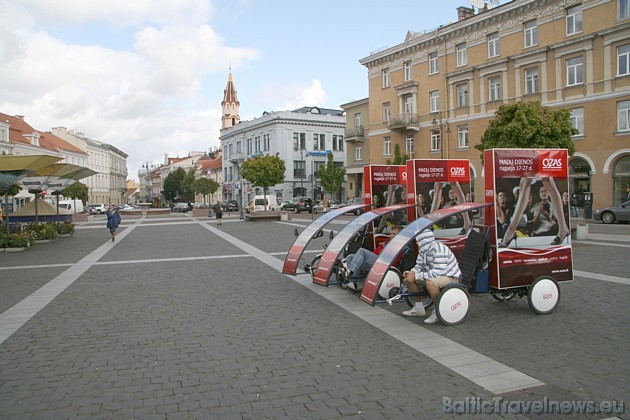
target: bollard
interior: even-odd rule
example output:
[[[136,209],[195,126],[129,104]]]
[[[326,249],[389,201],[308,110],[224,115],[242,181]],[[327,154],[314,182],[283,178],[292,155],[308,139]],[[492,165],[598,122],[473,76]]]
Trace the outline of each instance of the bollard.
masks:
[[[588,239],[588,225],[586,224],[580,224],[577,226],[576,235],[576,239],[579,240],[584,240]]]

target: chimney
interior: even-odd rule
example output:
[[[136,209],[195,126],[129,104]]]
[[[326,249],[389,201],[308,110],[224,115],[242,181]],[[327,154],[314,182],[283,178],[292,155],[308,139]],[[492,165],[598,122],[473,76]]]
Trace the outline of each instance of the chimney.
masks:
[[[458,21],[461,21],[470,17],[474,16],[474,8],[470,7],[461,6],[457,8],[458,17]]]

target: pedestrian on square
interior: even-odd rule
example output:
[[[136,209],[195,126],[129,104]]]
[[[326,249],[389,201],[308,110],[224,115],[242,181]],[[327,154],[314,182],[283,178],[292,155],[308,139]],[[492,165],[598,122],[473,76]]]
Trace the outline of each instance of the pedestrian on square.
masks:
[[[111,239],[114,243],[116,235],[116,231],[121,221],[121,217],[118,208],[114,208],[113,204],[111,202],[107,211],[106,210],[107,222],[107,227],[111,234]]]
[[[323,206],[324,212],[326,212],[328,211],[330,206],[329,201],[329,199],[327,195],[325,195],[323,199]]]
[[[214,209],[216,220],[217,227],[222,225],[222,209],[221,202],[217,202],[214,206]]]
[[[573,192],[570,199],[571,217],[575,218],[579,216],[577,201],[577,193]]]

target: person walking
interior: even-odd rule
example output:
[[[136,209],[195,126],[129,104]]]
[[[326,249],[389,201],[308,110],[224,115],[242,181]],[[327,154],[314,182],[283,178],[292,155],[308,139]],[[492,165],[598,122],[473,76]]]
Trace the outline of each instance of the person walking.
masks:
[[[118,208],[114,208],[113,204],[111,202],[107,211],[106,210],[107,222],[107,227],[111,234],[111,239],[114,243],[116,235],[116,231],[121,221],[121,217]]]
[[[217,226],[221,226],[222,224],[222,209],[221,202],[217,202],[214,207],[215,216],[216,218],[216,222]]]

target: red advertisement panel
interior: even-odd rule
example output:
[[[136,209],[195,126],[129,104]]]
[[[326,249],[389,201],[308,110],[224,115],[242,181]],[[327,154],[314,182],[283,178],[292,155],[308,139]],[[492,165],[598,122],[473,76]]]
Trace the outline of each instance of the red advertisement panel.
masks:
[[[407,202],[416,206],[408,211],[408,220],[414,220],[437,210],[454,206],[461,203],[473,201],[470,178],[470,162],[465,159],[416,159],[407,161],[408,185]],[[437,238],[450,241],[453,237],[465,235],[468,229],[472,224],[472,215],[459,213],[435,225],[434,230]]]
[[[407,171],[405,165],[368,165],[364,167],[364,189],[366,202],[372,204],[372,210],[384,207],[389,207],[394,205],[405,204],[407,201]],[[390,213],[379,219],[377,224],[372,228],[375,233],[382,233],[388,226],[395,225],[407,225],[407,211],[400,211]]]
[[[526,286],[542,275],[550,276],[557,281],[572,281],[572,268],[569,208],[568,173],[568,152],[563,149],[493,149],[484,152],[484,160],[486,179],[486,202],[493,205],[488,220],[495,220],[494,229],[491,233],[491,241],[495,246],[497,257],[494,261],[491,274],[491,287],[502,289],[516,287]]]

